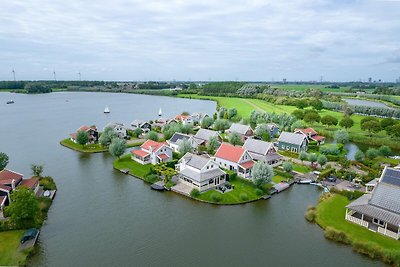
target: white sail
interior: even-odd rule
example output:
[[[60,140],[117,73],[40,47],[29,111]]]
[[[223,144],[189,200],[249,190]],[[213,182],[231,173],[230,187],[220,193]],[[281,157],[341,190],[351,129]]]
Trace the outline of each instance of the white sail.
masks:
[[[161,116],[162,116],[162,111],[160,107],[158,115]]]
[[[110,111],[107,105],[104,110],[104,113],[110,113]]]

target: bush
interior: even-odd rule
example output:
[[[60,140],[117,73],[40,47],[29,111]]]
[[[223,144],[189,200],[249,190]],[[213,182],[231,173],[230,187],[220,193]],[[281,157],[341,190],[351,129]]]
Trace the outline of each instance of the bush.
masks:
[[[56,190],[57,188],[55,183],[52,177],[48,176],[46,177],[40,178],[39,182],[40,186],[43,186],[43,189],[46,190]]]
[[[339,155],[340,153],[340,151],[337,145],[333,144],[329,145],[326,145],[320,146],[319,151],[321,154],[330,155]]]
[[[237,173],[230,173],[228,174],[229,178],[229,181],[235,181],[237,178]]]
[[[305,214],[305,219],[309,222],[315,222],[316,216],[316,207],[314,206],[309,206]]]
[[[258,188],[255,190],[256,195],[260,196],[264,195],[264,191]]]
[[[331,188],[330,192],[342,195],[346,197],[350,200],[353,200],[358,198],[365,194],[364,193],[360,191],[355,190],[354,192],[349,191],[345,190],[343,190],[341,191],[334,188]]]
[[[158,175],[154,174],[148,174],[150,175],[146,175],[144,178],[144,180],[150,183],[154,183],[158,181],[159,179]]]
[[[321,172],[320,171],[319,178],[320,179],[324,179],[328,177],[330,175],[335,172],[335,169],[333,168],[325,170]]]
[[[215,202],[220,202],[222,198],[220,194],[216,193],[214,193],[211,195],[211,199]]]
[[[245,193],[241,193],[240,195],[240,199],[243,201],[247,201],[248,199],[248,195]]]
[[[335,241],[340,243],[347,244],[351,244],[351,240],[348,237],[346,233],[337,230],[332,227],[327,227],[325,230],[324,235],[327,239]]]
[[[199,190],[195,189],[192,189],[190,193],[190,196],[194,198],[197,198],[200,194]]]

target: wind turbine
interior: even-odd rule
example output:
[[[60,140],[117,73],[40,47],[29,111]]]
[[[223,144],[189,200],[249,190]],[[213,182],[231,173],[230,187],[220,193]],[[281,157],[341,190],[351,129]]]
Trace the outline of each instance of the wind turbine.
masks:
[[[16,81],[16,77],[14,67],[12,70],[14,82]]]
[[[79,78],[79,81],[81,81],[81,72],[79,70],[78,74]]]
[[[53,68],[53,72],[54,80],[57,81],[56,77],[56,73],[54,69]]]

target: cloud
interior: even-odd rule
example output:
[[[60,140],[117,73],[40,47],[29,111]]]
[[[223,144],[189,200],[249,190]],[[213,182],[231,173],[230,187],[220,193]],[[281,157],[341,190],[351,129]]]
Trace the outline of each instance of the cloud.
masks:
[[[375,68],[376,64],[392,57],[400,47],[400,16],[400,5],[392,2],[368,1],[301,0],[283,1],[261,0],[242,1],[236,0],[196,0],[150,0],[81,1],[39,0],[32,2],[19,0],[2,3],[0,11],[0,57],[2,61],[0,68],[0,79],[10,79],[10,69],[14,66],[22,79],[50,79],[54,68],[59,79],[76,79],[76,72],[81,71],[87,79],[121,80],[142,79],[222,79],[265,80],[286,78],[296,80],[318,79],[322,74],[326,79],[339,80],[356,80],[374,75],[384,80],[392,80],[398,75],[393,69]]]

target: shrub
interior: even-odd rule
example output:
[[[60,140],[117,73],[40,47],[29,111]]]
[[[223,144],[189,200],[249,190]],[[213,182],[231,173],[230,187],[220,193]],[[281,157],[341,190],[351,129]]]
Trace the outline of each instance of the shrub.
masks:
[[[351,244],[351,240],[348,237],[346,233],[337,230],[332,227],[327,227],[325,230],[324,235],[327,239],[335,241],[340,243],[347,244]]]
[[[305,214],[305,219],[309,222],[315,222],[316,216],[316,207],[314,206],[309,206]]]
[[[48,176],[46,177],[44,177],[40,179],[39,184],[44,187],[42,188],[45,190],[56,190],[57,188],[55,183],[52,177]]]
[[[192,189],[190,193],[190,196],[194,198],[197,198],[200,194],[199,190],[195,189]]]
[[[261,196],[264,194],[264,191],[258,188],[255,190],[256,195]]]
[[[246,193],[242,193],[241,192],[240,197],[242,201],[247,201],[249,199],[247,194]]]
[[[333,168],[325,170],[321,172],[320,171],[319,178],[320,179],[324,179],[326,178],[334,172],[336,170]]]
[[[158,175],[154,174],[148,174],[150,175],[146,175],[144,178],[144,180],[150,183],[154,183],[158,181],[159,179]]]
[[[220,194],[216,193],[214,193],[211,195],[211,199],[215,202],[220,202],[222,198]]]
[[[229,175],[229,181],[235,181],[237,178],[237,174],[235,173],[231,173],[227,175]]]

